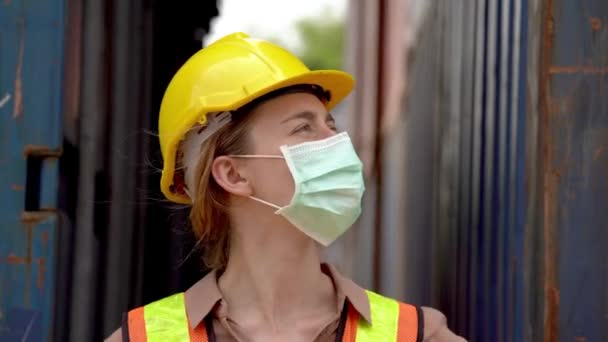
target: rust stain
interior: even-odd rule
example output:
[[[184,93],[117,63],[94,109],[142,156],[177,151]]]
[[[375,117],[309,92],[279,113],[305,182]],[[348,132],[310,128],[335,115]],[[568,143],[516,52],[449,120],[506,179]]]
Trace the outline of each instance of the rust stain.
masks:
[[[52,158],[59,158],[62,154],[62,148],[56,149],[50,148],[49,146],[43,145],[37,145],[29,144],[24,146],[24,155],[27,159],[28,156],[36,156]]]
[[[546,296],[546,303],[545,305],[547,309],[546,315],[545,328],[545,341],[550,342],[557,341],[558,322],[559,296],[559,289],[551,287],[547,289]]]
[[[36,285],[38,289],[43,289],[44,285],[46,269],[46,259],[44,258],[33,259],[33,239],[34,229],[37,224],[47,219],[51,215],[55,214],[52,212],[23,212],[21,219],[23,223],[26,236],[26,253],[25,257],[15,255],[14,253],[10,253],[6,258],[6,263],[10,265],[25,265],[26,269],[25,285],[24,290],[24,305],[28,308],[31,304],[32,272],[32,264],[36,264],[38,268],[36,275]],[[49,235],[47,231],[43,231],[41,234],[41,239],[43,243],[43,247],[47,245],[49,240]]]
[[[26,245],[27,243],[26,252],[26,278],[24,296],[24,302],[27,308],[30,306],[31,288],[32,257],[33,233],[33,225],[27,223],[24,227],[26,231]]]
[[[44,284],[44,275],[46,271],[46,263],[44,258],[39,258],[37,261],[38,266],[37,285],[38,289],[42,289]]]
[[[51,210],[48,211],[22,212],[21,216],[21,220],[23,224],[30,225],[36,225],[43,222],[53,215],[55,215],[55,212]]]
[[[5,6],[9,6],[11,4],[11,0],[4,0],[4,4]]]
[[[6,263],[9,264],[13,265],[26,264],[27,261],[26,258],[17,256],[16,255],[11,253],[6,258]]]
[[[562,172],[558,169],[553,169],[549,171],[549,172],[553,178],[553,181],[555,181],[555,183],[557,183],[561,180],[562,174]],[[556,185],[558,184],[554,184]]]
[[[24,186],[22,185],[16,184],[12,184],[11,187],[12,190],[17,191],[24,191]]]
[[[598,75],[603,76],[608,74],[608,67],[599,67],[591,65],[562,66],[558,66],[552,65],[549,69],[549,75],[564,74],[574,74],[581,73],[591,75]]]
[[[557,280],[556,262],[557,258],[555,243],[555,224],[557,208],[556,197],[556,192],[561,176],[559,170],[553,167],[553,147],[551,127],[553,116],[551,110],[550,81],[552,72],[555,72],[557,67],[552,67],[552,58],[551,54],[554,34],[553,0],[546,0],[545,5],[542,38],[542,48],[539,58],[539,112],[540,148],[542,179],[542,201],[543,257],[544,298],[545,296],[544,313],[543,342],[557,341],[558,330],[559,290]]]
[[[14,97],[13,118],[17,118],[21,116],[23,112],[22,84],[22,68],[23,64],[24,44],[24,20],[22,17],[19,21],[19,41],[18,60],[16,70],[16,74],[14,84]]]
[[[596,161],[598,160],[603,150],[603,147],[600,147],[595,150],[593,160]]]
[[[593,31],[600,31],[602,26],[601,19],[596,17],[592,17],[589,19],[591,27]]]
[[[545,291],[545,324],[544,329],[545,333],[544,340],[547,342],[556,340],[557,336],[558,327],[559,291],[557,283],[556,260],[556,250],[554,237],[556,210],[556,189],[558,185],[560,177],[560,173],[556,170],[546,170],[544,177],[543,216],[544,265]],[[545,162],[545,167],[550,167],[551,156],[552,152],[550,147],[545,146],[544,156]],[[545,144],[551,139],[545,136]]]
[[[587,340],[587,338],[582,336],[578,336],[576,337],[575,338],[575,342],[586,342]]]
[[[46,259],[44,258],[38,258],[37,262],[38,264],[38,272],[37,283],[38,289],[43,289],[44,283],[44,277],[46,270]],[[48,231],[42,231],[41,234],[42,245],[45,250],[47,246],[49,239],[49,235]]]

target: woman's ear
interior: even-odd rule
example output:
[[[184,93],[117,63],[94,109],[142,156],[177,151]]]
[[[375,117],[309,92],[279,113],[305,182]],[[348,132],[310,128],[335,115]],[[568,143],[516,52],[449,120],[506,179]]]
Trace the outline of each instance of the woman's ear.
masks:
[[[215,159],[212,164],[212,175],[219,186],[229,193],[240,196],[247,197],[252,194],[251,187],[248,181],[240,175],[238,162],[232,158],[227,156],[220,156]]]

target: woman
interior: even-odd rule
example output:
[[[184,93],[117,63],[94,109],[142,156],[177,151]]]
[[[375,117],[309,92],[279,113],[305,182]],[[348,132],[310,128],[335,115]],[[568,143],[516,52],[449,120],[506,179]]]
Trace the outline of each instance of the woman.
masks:
[[[214,270],[182,294],[177,294],[128,312],[122,325],[108,341],[352,341],[463,341],[447,328],[444,316],[436,310],[411,306],[362,289],[321,260],[318,246],[330,244],[350,227],[359,216],[364,188],[361,163],[346,133],[338,133],[333,118],[328,112],[352,90],[354,82],[350,75],[339,71],[311,71],[294,56],[276,45],[238,33],[223,38],[192,56],[176,74],[167,89],[160,109],[159,134],[164,163],[160,188],[169,200],[192,205],[190,218],[196,237],[203,246],[205,264]]]

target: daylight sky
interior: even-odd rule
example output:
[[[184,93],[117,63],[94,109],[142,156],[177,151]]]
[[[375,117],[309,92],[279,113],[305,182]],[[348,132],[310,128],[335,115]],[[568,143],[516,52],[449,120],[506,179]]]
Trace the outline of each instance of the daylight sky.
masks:
[[[344,13],[347,0],[254,0],[219,0],[220,15],[213,20],[211,26],[211,32],[205,39],[206,43],[212,42],[226,34],[238,31],[242,31],[254,35],[259,35],[263,37],[275,36],[279,38],[290,47],[296,47],[298,43],[293,24],[300,18],[319,15],[328,9],[336,14]]]

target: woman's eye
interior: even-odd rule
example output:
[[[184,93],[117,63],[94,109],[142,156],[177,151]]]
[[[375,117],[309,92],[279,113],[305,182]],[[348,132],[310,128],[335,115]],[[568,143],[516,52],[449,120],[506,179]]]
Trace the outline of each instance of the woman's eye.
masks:
[[[338,131],[335,119],[330,115],[326,121],[326,126],[335,132],[337,132]]]
[[[309,124],[305,124],[300,126],[294,130],[294,133],[307,132],[308,132],[312,131],[312,127]]]

